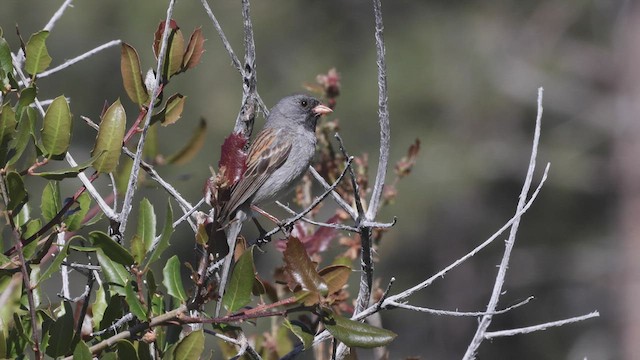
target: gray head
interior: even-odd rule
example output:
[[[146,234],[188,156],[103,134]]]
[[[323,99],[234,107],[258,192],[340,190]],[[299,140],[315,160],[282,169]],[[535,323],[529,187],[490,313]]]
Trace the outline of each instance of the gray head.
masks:
[[[303,94],[296,94],[281,99],[271,110],[266,122],[266,126],[277,128],[289,126],[292,124],[301,124],[306,130],[314,131],[318,118],[324,114],[332,112],[332,110],[326,106],[321,104],[316,98]]]

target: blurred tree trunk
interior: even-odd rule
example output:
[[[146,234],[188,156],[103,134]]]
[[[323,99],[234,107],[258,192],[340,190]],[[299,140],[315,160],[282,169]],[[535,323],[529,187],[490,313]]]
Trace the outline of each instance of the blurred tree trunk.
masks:
[[[614,157],[613,178],[617,180],[619,194],[618,223],[618,235],[620,239],[619,271],[614,273],[621,274],[619,286],[619,319],[622,349],[621,353],[625,359],[637,359],[640,352],[640,7],[634,4],[621,17],[617,40],[616,57],[618,61],[620,92],[614,136]]]

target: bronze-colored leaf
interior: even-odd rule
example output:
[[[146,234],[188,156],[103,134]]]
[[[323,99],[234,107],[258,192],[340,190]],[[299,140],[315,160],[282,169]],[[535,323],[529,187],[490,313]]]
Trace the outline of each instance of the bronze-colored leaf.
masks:
[[[149,96],[142,75],[139,57],[137,51],[130,45],[123,42],[121,46],[121,73],[125,90],[130,99],[135,103],[141,106],[147,103]]]
[[[204,52],[204,42],[205,40],[203,36],[201,27],[197,27],[191,35],[188,45],[183,58],[183,64],[182,62],[183,69],[193,68],[199,64],[201,60],[202,55]]]

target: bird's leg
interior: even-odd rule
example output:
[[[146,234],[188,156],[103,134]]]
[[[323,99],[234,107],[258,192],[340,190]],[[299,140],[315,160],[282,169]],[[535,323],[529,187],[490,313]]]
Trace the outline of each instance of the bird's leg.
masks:
[[[271,237],[269,236],[265,236],[268,232],[263,228],[255,217],[251,217],[258,230],[260,235],[257,240],[256,242],[259,243],[267,243],[271,241]]]
[[[274,223],[282,229],[282,223],[279,219],[265,211],[255,205],[251,205],[251,209],[256,212],[262,215]],[[271,236],[265,237],[267,231],[261,226],[256,218],[252,216],[252,219],[258,229],[260,236],[257,240],[258,243],[267,243],[271,241]]]

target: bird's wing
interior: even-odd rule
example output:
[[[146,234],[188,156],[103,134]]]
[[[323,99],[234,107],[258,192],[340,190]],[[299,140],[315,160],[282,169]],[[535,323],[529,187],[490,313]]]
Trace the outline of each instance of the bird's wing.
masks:
[[[255,194],[258,189],[262,186],[273,172],[283,165],[288,157],[292,147],[291,142],[285,140],[279,130],[268,128],[262,130],[257,136],[250,148],[246,161],[247,167],[242,179],[235,184],[231,192],[230,200],[223,207],[221,211],[221,215],[226,222],[228,216],[231,216],[233,212]]]

